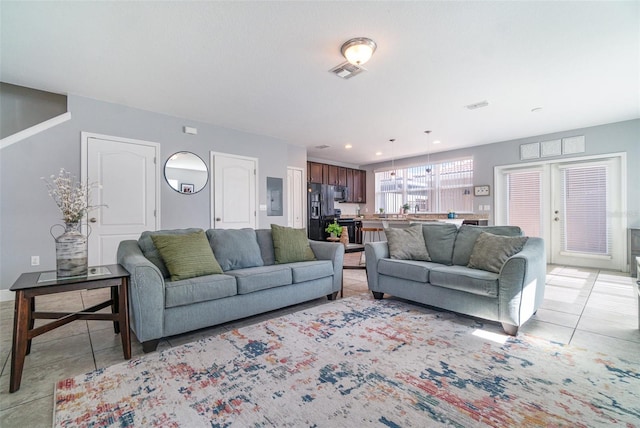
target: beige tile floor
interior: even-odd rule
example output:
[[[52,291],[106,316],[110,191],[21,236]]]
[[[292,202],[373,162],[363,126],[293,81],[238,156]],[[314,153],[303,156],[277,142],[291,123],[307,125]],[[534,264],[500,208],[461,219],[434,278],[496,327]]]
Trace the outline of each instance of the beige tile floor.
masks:
[[[558,266],[549,266],[544,304],[533,318],[519,330],[524,333],[542,337],[562,343],[588,348],[637,360],[640,353],[640,331],[638,327],[638,309],[633,279],[627,274],[589,269]],[[123,361],[120,337],[114,333],[111,323],[95,321],[77,321],[33,339],[32,353],[27,357],[20,391],[9,394],[10,356],[12,334],[13,302],[0,302],[0,428],[27,427],[34,428],[51,426],[52,420],[54,383],[59,380]],[[183,344],[204,337],[317,305],[332,304],[324,298],[303,304],[219,326],[165,339],[160,343],[159,350]],[[89,292],[85,291],[45,297],[37,302],[38,308],[80,309],[105,299],[104,289]],[[369,296],[364,270],[344,270],[344,297],[362,294]],[[132,338],[132,353],[134,357],[142,355],[141,345]],[[501,332],[499,323],[489,323],[488,328],[495,332]],[[347,254],[352,265],[359,254]]]

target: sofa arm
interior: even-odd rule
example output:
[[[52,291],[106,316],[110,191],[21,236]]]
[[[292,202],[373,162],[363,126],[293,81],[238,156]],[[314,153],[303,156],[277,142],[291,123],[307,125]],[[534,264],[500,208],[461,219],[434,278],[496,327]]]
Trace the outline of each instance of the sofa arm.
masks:
[[[546,253],[543,239],[535,237],[529,237],[522,251],[509,258],[503,266],[499,275],[499,299],[500,321],[516,326],[520,326],[534,314],[543,303],[546,277]]]
[[[375,242],[369,242],[365,243],[365,257],[368,286],[371,291],[379,292],[377,267],[379,259],[388,258],[389,256],[389,251],[387,241],[377,241]]]
[[[132,239],[120,242],[117,253],[117,261],[130,272],[129,299],[130,324],[140,343],[164,337],[164,326],[163,322],[164,314],[165,290],[164,278],[159,269],[144,256],[137,242]]]
[[[309,240],[310,247],[318,260],[332,260],[334,272],[333,283],[333,292],[337,292],[341,290],[342,284],[344,257],[344,245],[340,243],[334,243]]]

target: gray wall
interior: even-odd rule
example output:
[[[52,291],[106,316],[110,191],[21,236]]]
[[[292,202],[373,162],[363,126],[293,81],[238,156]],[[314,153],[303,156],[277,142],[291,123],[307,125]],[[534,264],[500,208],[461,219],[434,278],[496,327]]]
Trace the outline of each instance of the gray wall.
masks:
[[[55,204],[48,195],[41,178],[56,174],[62,167],[79,177],[80,171],[80,135],[82,131],[160,143],[162,167],[169,156],[178,151],[190,151],[196,153],[209,165],[209,151],[254,157],[258,159],[258,204],[266,204],[266,177],[281,177],[286,186],[287,166],[306,168],[306,149],[272,138],[219,127],[212,125],[69,95],[68,104],[72,119],[46,131],[2,149],[0,155],[0,290],[8,289],[22,271],[55,269],[55,246],[48,229],[60,221],[60,214]],[[173,191],[163,179],[161,186],[161,227],[165,229],[191,227],[208,228],[210,219],[210,182],[199,194],[183,195]],[[266,212],[259,212],[258,227],[268,228],[271,223],[286,225],[286,217],[267,217]],[[198,127],[198,136],[183,134],[184,125]],[[40,255],[41,265],[36,268],[30,266],[30,255]]]
[[[478,185],[489,184],[492,190],[490,197],[474,197],[474,210],[480,204],[492,206],[489,213],[490,222],[493,222],[493,199],[494,167],[530,162],[534,160],[520,161],[520,144],[544,141],[579,135],[585,135],[586,152],[582,154],[544,158],[544,160],[565,159],[572,157],[627,152],[627,217],[628,227],[640,227],[640,144],[640,119],[627,121],[604,125],[530,137],[468,148],[437,153],[430,155],[431,161],[437,161],[472,156],[474,160],[474,183]],[[367,207],[370,213],[375,213],[375,183],[374,170],[391,167],[391,162],[386,162],[360,166],[367,171]],[[400,167],[426,163],[427,155],[395,160],[395,166]],[[480,215],[488,213],[475,211]]]
[[[0,81],[0,139],[11,135],[47,120],[67,112],[67,96],[33,89],[6,83]]]

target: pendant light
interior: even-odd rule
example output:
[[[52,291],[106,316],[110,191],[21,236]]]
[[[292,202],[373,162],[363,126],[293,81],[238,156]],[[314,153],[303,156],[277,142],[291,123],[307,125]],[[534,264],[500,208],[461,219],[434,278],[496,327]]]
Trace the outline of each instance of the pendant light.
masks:
[[[429,174],[430,174],[432,170],[430,162],[430,155],[429,146],[429,142],[427,139],[427,162],[426,173]],[[428,135],[426,136],[428,137],[431,132],[430,130],[427,130],[423,132]]]
[[[395,178],[396,174],[395,168],[394,165],[394,157],[393,144],[395,141],[395,139],[390,139],[391,147],[392,166],[392,171],[390,175]]]

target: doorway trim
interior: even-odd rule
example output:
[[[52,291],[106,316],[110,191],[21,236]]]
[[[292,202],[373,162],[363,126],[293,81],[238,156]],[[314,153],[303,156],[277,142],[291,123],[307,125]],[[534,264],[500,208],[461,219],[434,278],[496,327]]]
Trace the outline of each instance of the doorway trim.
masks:
[[[610,215],[620,216],[620,229],[626,233],[628,227],[627,212],[627,200],[628,196],[627,191],[628,186],[627,179],[627,152],[617,152],[613,153],[605,153],[593,155],[576,157],[560,158],[549,160],[494,166],[494,188],[495,190],[493,199],[494,207],[494,224],[499,225],[505,223],[504,215],[505,209],[503,201],[503,195],[506,190],[504,186],[503,173],[512,170],[519,170],[534,167],[540,167],[550,169],[553,165],[558,164],[619,158],[620,178],[620,212],[614,212]],[[617,247],[622,260],[620,267],[622,272],[629,272],[626,239],[621,239]],[[545,213],[544,220],[545,237],[550,233],[550,217]],[[551,253],[551,246],[549,239],[545,239],[545,245],[547,257],[547,263],[550,263]],[[545,195],[546,197],[542,204],[550,207],[552,195]]]

